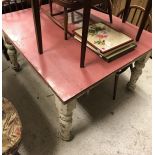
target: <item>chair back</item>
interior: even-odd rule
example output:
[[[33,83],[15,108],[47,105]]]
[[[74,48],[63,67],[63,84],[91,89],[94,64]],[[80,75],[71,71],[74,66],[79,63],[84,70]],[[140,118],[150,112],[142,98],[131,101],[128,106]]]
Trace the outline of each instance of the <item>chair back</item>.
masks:
[[[11,12],[20,10],[30,7],[30,3],[28,1],[24,0],[2,0],[2,12],[3,14]]]
[[[28,8],[32,7],[31,6],[31,0],[2,0],[2,12],[3,14],[15,11],[22,10]],[[48,0],[39,0],[41,6],[43,4],[48,4]]]
[[[144,13],[145,11],[146,10],[142,7],[136,5],[132,5],[130,6],[129,15],[127,21],[139,27],[140,24]],[[148,31],[152,32],[152,21],[151,14],[149,14],[149,16],[145,25],[145,28],[144,29]],[[124,9],[120,11],[117,15],[117,17],[118,17],[122,18],[124,13]]]

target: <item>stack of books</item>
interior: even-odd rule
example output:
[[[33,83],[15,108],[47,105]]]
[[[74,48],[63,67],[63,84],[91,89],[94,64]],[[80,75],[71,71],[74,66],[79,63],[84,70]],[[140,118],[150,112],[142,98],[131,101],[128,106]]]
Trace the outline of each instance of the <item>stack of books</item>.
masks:
[[[134,40],[128,36],[103,23],[99,22],[101,23],[97,23],[90,25],[89,25],[87,41],[87,46],[91,49],[106,61],[109,62],[118,58],[132,51],[136,46],[136,44]],[[82,32],[82,28],[78,28],[80,29],[76,29],[75,32],[74,38],[81,42]]]

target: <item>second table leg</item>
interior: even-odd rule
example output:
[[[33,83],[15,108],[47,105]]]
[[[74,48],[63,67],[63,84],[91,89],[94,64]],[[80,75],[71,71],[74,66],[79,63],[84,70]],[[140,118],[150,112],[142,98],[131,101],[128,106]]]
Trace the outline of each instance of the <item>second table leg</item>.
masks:
[[[144,56],[135,62],[135,66],[131,71],[131,75],[130,80],[127,85],[127,88],[132,91],[135,89],[136,85],[136,83],[142,73],[142,70],[145,66],[145,64],[150,57],[151,53],[150,51],[149,53],[148,53]]]

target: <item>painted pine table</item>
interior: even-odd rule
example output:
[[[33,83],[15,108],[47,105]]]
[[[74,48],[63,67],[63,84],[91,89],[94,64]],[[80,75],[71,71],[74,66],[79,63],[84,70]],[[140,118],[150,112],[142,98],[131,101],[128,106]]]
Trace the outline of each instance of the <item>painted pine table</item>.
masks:
[[[142,72],[142,69],[145,65],[145,63],[149,57],[152,46],[152,34],[148,32],[144,31],[139,42],[137,44],[137,48],[133,51],[112,62],[108,63],[103,60],[94,53],[89,49],[87,47],[86,59],[85,64],[85,68],[80,68],[79,65],[80,54],[81,48],[81,44],[73,38],[66,41],[63,36],[64,35],[63,30],[54,23],[41,11],[41,16],[42,38],[44,50],[41,56],[38,52],[35,35],[35,30],[33,24],[33,18],[31,9],[25,9],[14,13],[4,14],[2,18],[3,22],[2,26],[4,35],[9,39],[12,44],[12,49],[14,50],[9,50],[10,56],[14,55],[15,56],[11,58],[16,58],[15,55],[15,50],[19,51],[25,58],[43,80],[47,83],[55,94],[55,100],[56,106],[58,110],[59,116],[59,122],[60,126],[59,130],[61,138],[64,140],[69,140],[72,138],[71,133],[72,118],[73,110],[76,106],[76,100],[79,96],[88,91],[102,82],[105,78],[132,63],[135,62],[135,67],[133,68],[130,80],[128,84],[128,89],[134,89],[137,81],[140,76]],[[133,38],[135,38],[138,28],[135,26],[128,23],[124,23],[118,18],[113,16],[113,22],[111,26],[128,35]],[[98,20],[104,19],[104,23],[105,22],[109,24],[109,16],[92,10],[92,17]]]

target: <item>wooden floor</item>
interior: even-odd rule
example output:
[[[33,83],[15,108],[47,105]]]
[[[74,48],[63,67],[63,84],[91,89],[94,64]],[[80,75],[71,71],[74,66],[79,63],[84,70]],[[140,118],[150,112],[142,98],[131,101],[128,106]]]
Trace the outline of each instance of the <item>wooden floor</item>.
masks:
[[[152,45],[152,34],[148,32],[144,32],[140,40],[136,49],[132,52],[110,63],[108,63],[103,60],[96,55],[91,50],[87,49],[86,58],[85,68],[80,69],[80,43],[72,38],[68,40],[64,40],[64,35],[63,30],[54,23],[41,11],[41,20],[43,43],[44,53],[41,55],[38,54],[36,41],[34,29],[33,18],[31,9],[27,9],[16,12],[3,15],[3,32],[8,36],[15,46],[25,57],[34,68],[48,84],[63,102],[67,102],[68,101],[85,90],[96,84],[112,73],[136,59],[151,49]],[[119,30],[125,33],[134,38],[137,32],[137,28],[127,23],[123,24],[119,18],[113,17],[113,26]],[[92,14],[100,17],[106,21],[110,21],[109,20],[108,16],[94,11],[93,10]]]

